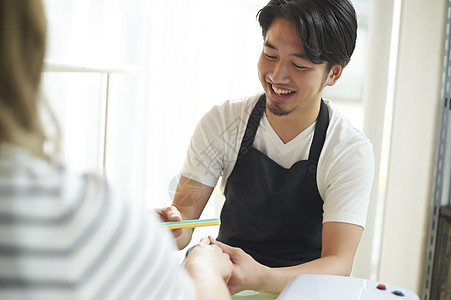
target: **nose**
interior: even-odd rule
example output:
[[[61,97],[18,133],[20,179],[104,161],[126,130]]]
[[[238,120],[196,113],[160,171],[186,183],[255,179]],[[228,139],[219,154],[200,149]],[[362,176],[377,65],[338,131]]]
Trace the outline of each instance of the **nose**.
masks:
[[[289,76],[288,67],[286,63],[282,61],[279,60],[279,61],[275,63],[272,71],[269,75],[270,80],[274,83],[280,83],[278,84],[287,83],[289,80]]]

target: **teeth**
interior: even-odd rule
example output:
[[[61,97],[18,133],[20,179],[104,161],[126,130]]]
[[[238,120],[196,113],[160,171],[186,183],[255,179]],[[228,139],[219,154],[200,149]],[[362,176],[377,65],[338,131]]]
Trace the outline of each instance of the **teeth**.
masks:
[[[289,90],[285,90],[279,89],[273,86],[272,87],[273,91],[278,94],[281,95],[286,95],[291,93],[294,91]]]

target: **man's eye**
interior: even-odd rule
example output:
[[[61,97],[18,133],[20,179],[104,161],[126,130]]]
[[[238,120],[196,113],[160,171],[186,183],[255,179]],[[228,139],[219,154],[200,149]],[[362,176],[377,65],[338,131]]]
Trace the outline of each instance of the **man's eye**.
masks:
[[[306,67],[300,66],[296,64],[293,63],[293,66],[298,69],[300,70],[304,70],[308,68]]]
[[[266,58],[271,59],[275,59],[278,57],[272,56],[271,56],[265,53],[266,54],[264,54]]]

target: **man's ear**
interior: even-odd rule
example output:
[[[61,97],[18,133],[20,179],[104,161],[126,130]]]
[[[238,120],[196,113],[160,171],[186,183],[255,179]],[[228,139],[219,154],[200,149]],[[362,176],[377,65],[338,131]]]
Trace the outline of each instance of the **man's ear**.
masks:
[[[328,77],[326,83],[327,86],[333,86],[341,76],[342,72],[344,67],[340,65],[334,65],[329,72]]]

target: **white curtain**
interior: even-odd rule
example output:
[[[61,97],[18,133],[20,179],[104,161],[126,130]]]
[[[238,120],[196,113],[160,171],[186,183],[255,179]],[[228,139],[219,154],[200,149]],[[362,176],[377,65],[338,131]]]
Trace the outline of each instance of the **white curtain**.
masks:
[[[105,153],[105,173],[112,184],[149,208],[170,205],[178,173],[183,163],[192,132],[199,119],[213,106],[228,100],[252,95],[262,90],[257,75],[257,62],[263,42],[256,15],[268,0],[184,0],[162,1],[136,0],[44,0],[49,27],[47,62],[110,70],[108,113],[105,120],[107,84],[106,73],[70,72],[46,72],[44,76],[45,91],[63,127],[64,160],[70,167],[80,170],[103,171],[103,154]],[[358,128],[362,126],[361,91],[365,64],[367,20],[370,0],[354,0],[359,17],[359,36],[355,53],[338,84],[326,91],[325,96],[341,106]],[[213,203],[206,213],[215,216],[218,207]],[[105,150],[103,135],[107,131]]]
[[[91,171],[104,173],[115,188],[131,196],[134,201],[144,201],[144,168],[146,124],[145,119],[147,100],[145,84],[149,42],[149,0],[44,0],[48,23],[48,36],[46,62],[51,68],[44,73],[43,81],[44,91],[61,124],[63,136],[63,162],[76,171]],[[108,115],[106,103],[108,94]]]

